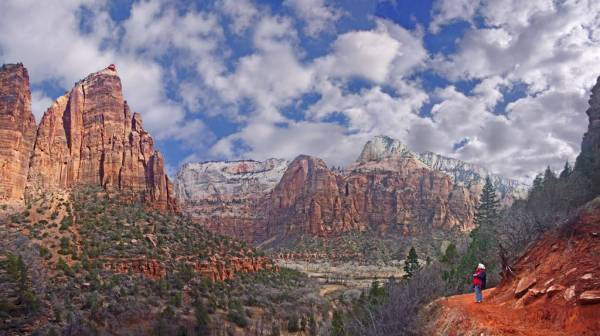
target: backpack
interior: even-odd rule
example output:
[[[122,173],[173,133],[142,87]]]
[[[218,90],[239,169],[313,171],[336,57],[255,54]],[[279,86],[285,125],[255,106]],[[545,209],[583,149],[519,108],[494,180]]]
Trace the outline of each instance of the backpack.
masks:
[[[484,271],[482,271],[480,275],[480,277],[482,284],[482,290],[485,289],[486,289],[486,272]]]

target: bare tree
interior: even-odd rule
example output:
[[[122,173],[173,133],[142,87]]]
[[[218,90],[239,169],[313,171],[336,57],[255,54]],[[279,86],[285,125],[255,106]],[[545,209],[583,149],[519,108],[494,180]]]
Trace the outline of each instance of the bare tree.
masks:
[[[390,336],[413,335],[419,335],[422,325],[420,313],[423,306],[438,297],[445,294],[446,287],[441,275],[442,271],[441,266],[437,264],[430,264],[417,273],[409,280],[397,282],[391,280],[386,286],[387,297],[382,304],[366,305],[351,314],[344,326],[346,332],[350,335]]]

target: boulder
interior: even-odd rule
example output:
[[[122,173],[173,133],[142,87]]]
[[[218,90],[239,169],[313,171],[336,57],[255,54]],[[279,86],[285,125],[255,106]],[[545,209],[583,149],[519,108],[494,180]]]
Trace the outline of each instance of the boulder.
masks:
[[[567,301],[568,301],[572,300],[575,296],[575,285],[573,285],[566,289],[563,295],[564,299]]]
[[[595,304],[600,303],[600,290],[589,290],[581,293],[578,299],[578,303],[583,304]]]
[[[520,279],[518,283],[514,293],[516,297],[520,297],[524,295],[528,290],[530,288],[537,283],[537,279],[533,277],[525,277]]]
[[[561,285],[553,285],[546,289],[546,292],[549,296],[550,295],[556,292],[565,290],[566,287],[565,287]]]

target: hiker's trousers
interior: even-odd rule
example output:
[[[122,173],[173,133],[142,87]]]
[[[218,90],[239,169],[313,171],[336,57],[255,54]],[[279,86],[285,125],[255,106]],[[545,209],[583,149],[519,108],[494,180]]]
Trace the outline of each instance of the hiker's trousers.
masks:
[[[474,286],[475,292],[475,293],[476,302],[482,302],[483,298],[482,295],[482,291],[480,287],[478,286]]]

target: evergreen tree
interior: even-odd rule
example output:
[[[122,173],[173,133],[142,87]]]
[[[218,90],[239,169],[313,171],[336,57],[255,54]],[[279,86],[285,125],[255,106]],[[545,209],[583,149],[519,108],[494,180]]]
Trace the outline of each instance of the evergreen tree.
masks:
[[[462,264],[464,271],[471,271],[479,262],[490,261],[494,251],[495,231],[495,225],[499,218],[499,202],[497,198],[495,189],[491,183],[491,179],[487,176],[486,182],[482,191],[479,204],[476,210],[475,219],[476,228],[470,233],[471,241],[468,247],[466,255],[463,257]],[[489,265],[488,270],[494,266]]]
[[[546,186],[554,184],[557,180],[557,178],[554,172],[551,169],[548,165],[544,173],[543,182],[543,184],[546,188]]]
[[[441,260],[450,267],[444,272],[443,276],[451,292],[463,292],[470,288],[471,277],[470,276],[478,263],[482,262],[486,264],[489,272],[493,272],[494,265],[491,257],[495,252],[495,226],[499,218],[499,202],[497,198],[495,189],[492,184],[491,179],[487,177],[480,197],[480,201],[476,209],[475,218],[475,223],[476,227],[471,231],[469,244],[465,252],[459,258],[455,246],[449,246],[445,254]],[[543,179],[540,177],[539,181],[541,186]]]
[[[404,273],[403,279],[408,279],[412,277],[419,269],[420,267],[417,254],[415,248],[413,247],[412,246],[405,260],[404,269],[405,275]]]
[[[568,161],[566,161],[562,172],[560,173],[559,178],[559,179],[564,181],[565,180],[572,174],[573,170]]]
[[[532,192],[538,191],[542,189],[543,187],[543,178],[541,174],[538,174],[533,181],[532,188]]]
[[[454,243],[450,243],[446,249],[446,250],[440,261],[447,264],[454,264],[457,260],[459,256],[459,254],[456,246]]]
[[[344,322],[342,314],[337,310],[334,310],[331,323],[332,325],[332,333],[330,333],[334,336],[341,336],[346,335],[346,334],[344,326]]]
[[[475,223],[477,227],[487,226],[496,220],[498,216],[499,201],[497,197],[495,189],[489,176],[488,175],[485,182],[480,199],[479,204],[476,209],[475,219]]]

